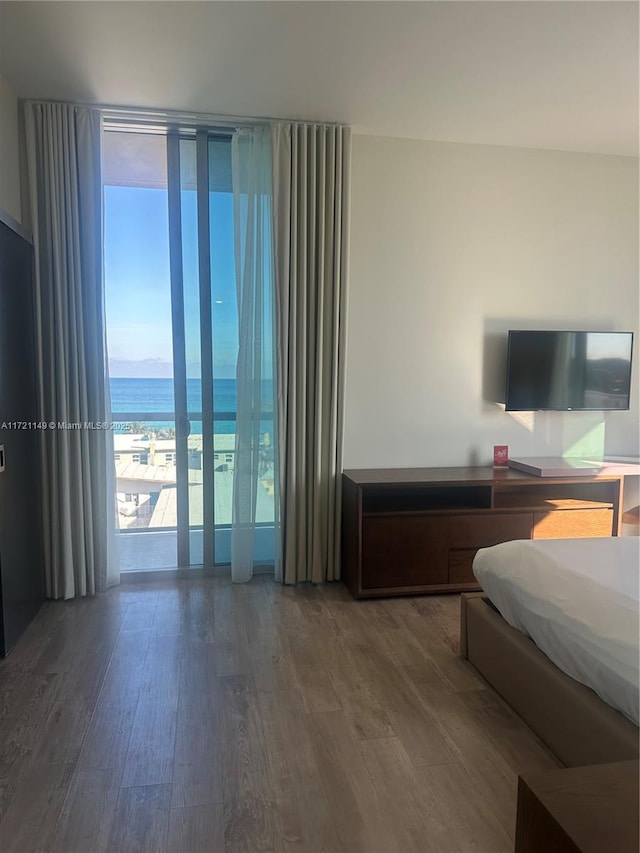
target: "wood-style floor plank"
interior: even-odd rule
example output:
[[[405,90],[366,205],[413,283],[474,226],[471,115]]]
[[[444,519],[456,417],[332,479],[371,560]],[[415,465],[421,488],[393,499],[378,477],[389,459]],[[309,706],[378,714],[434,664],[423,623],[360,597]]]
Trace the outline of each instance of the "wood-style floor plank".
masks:
[[[489,758],[476,758],[464,756],[461,762],[478,790],[484,791],[489,807],[495,815],[506,834],[514,840],[515,834],[517,795],[517,784],[518,774],[504,761],[497,754]]]
[[[107,848],[119,793],[121,770],[81,770],[74,773],[66,799],[59,818],[55,834],[50,848],[53,853],[103,853]]]
[[[123,768],[126,759],[145,669],[150,638],[149,630],[122,631],[115,648],[110,664],[105,676],[100,694],[82,746],[78,764],[81,769],[96,769]]]
[[[122,783],[123,787],[134,787],[170,784],[172,779],[181,662],[183,647],[179,636],[151,636],[145,661],[135,718],[129,742]]]
[[[402,623],[405,631],[415,639],[442,679],[451,690],[460,691],[482,689],[486,685],[470,664],[458,655],[459,635],[459,597],[439,596],[438,599],[451,599],[457,606],[454,612],[447,604],[448,610],[437,606],[436,597],[429,596],[418,599],[403,599],[392,602],[385,602],[385,606],[394,610]],[[448,629],[443,628],[444,623],[449,625]]]
[[[505,831],[492,806],[492,795],[485,789],[480,789],[461,763],[453,763],[417,768],[416,772],[422,783],[422,789],[430,798],[448,826],[456,843],[462,851],[476,851],[480,853],[510,853],[513,849],[513,837]]]
[[[223,803],[222,745],[223,737],[220,693],[216,673],[216,652],[214,644],[187,641],[183,650],[177,718],[172,781],[172,808],[178,808]]]
[[[171,793],[170,785],[148,785],[150,786],[121,788],[112,822],[107,848],[108,853],[157,853],[165,850],[167,844]]]
[[[337,844],[331,849],[345,853],[367,853],[374,850],[402,853],[390,825],[389,816],[384,812],[363,759],[341,712],[311,714],[311,732],[314,751],[314,762],[325,796],[328,801]]]
[[[222,741],[223,747],[223,773],[225,833],[225,851],[275,851],[283,849],[279,828],[271,775],[267,757],[264,732],[259,708],[257,691],[252,676],[236,675],[219,678],[223,727]]]
[[[454,752],[456,761],[466,758],[483,759],[496,753],[496,747],[486,731],[477,725],[477,721],[464,701],[462,692],[451,690],[439,671],[428,660],[419,666],[402,667],[402,672],[423,704],[427,707],[442,729],[447,742]]]
[[[494,748],[494,753],[503,759],[517,772],[547,770],[557,766],[556,760],[541,742],[531,731],[519,716],[515,714],[498,694],[489,689],[467,691],[459,697],[469,709],[481,731],[487,734]]]
[[[66,601],[47,601],[43,605],[36,617],[29,625],[11,652],[10,660],[12,664],[17,665],[22,664],[32,671],[44,647],[57,632],[61,621],[65,618],[67,612]]]
[[[234,587],[225,585],[220,587],[217,594],[214,598],[213,617],[214,642],[217,650],[217,672],[218,676],[243,675],[250,675],[252,671],[252,663],[247,628],[244,617],[245,609],[242,599],[244,595]]]
[[[371,684],[376,697],[384,709],[396,734],[400,740],[415,766],[446,763],[455,760],[457,756],[447,739],[445,731],[437,718],[420,699],[403,672],[386,659],[371,660],[367,665]]]
[[[127,583],[117,592],[124,608],[124,614],[122,626],[123,631],[137,631],[151,629],[154,623],[159,597],[158,591],[149,584],[148,588],[132,587]]]
[[[24,775],[30,771],[34,745],[39,743],[58,694],[60,675],[25,675],[20,689],[16,691],[4,717],[0,731],[0,823],[1,823]],[[0,672],[4,674],[4,666]]]
[[[421,779],[398,738],[383,738],[360,742],[360,750],[376,789],[383,811],[387,815],[400,850],[407,853],[459,853],[460,849],[433,798]]]
[[[331,797],[325,795],[321,782],[316,757],[315,736],[309,724],[310,719],[303,711],[301,699],[296,690],[284,692],[260,692],[259,697],[259,708],[265,734],[265,741],[283,847],[287,853],[317,853],[339,849]]]
[[[0,662],[0,849],[25,853],[129,853],[136,850],[157,853],[274,853],[465,853],[472,850],[493,853],[512,849],[518,772],[555,766],[554,758],[525,725],[458,654],[459,598],[454,596],[355,602],[341,584],[283,588],[261,575],[248,584],[235,587],[228,579],[169,580],[123,585],[91,600],[47,603],[8,658]]]
[[[30,763],[27,771],[22,776],[0,825],[0,849],[5,853],[31,853],[35,851],[49,850],[68,789],[74,769],[73,765],[49,764],[40,766]]]
[[[225,846],[224,833],[224,806],[220,803],[215,805],[204,805],[170,809],[168,839],[166,853],[224,853]]]
[[[214,622],[212,618],[214,603],[217,593],[211,584],[200,582],[196,584],[183,584],[180,588],[182,596],[182,628],[186,637],[193,640],[204,643],[210,643],[214,641]]]
[[[371,657],[370,651],[354,642],[345,644],[338,642],[325,649],[326,668],[348,724],[357,740],[394,736],[395,732],[386,712],[376,696],[372,683],[375,679],[367,674],[367,665]]]

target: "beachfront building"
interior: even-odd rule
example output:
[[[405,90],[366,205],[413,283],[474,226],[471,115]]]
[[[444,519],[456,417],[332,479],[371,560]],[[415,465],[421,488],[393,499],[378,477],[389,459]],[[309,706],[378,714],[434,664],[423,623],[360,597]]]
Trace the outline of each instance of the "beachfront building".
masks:
[[[114,435],[114,455],[116,464],[130,462],[162,467],[176,467],[176,446],[175,437],[165,438],[156,438],[154,434],[127,433]],[[216,433],[214,437],[214,469],[219,470],[233,470],[235,455],[235,434],[224,434]],[[202,435],[193,435],[188,438],[189,460],[189,468],[202,469]]]
[[[114,434],[114,452],[119,529],[162,528],[175,528],[177,524],[177,492],[176,445],[175,438],[156,438],[152,432],[147,434],[137,433]],[[216,525],[231,525],[233,510],[233,477],[235,453],[235,434],[214,434],[214,515]],[[191,435],[188,440],[188,467],[189,523],[192,528],[203,524],[202,456],[202,435]],[[259,488],[257,506],[257,521],[270,522],[274,518],[273,471],[269,453],[270,445],[269,438],[266,434],[262,442],[265,452],[264,469]]]

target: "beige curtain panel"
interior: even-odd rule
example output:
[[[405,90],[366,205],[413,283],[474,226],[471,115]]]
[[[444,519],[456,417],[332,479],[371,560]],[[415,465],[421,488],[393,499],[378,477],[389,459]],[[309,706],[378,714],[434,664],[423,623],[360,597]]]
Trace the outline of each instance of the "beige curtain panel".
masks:
[[[277,393],[281,543],[281,578],[285,583],[337,581],[340,575],[341,482],[343,431],[346,305],[348,266],[350,156],[351,140],[349,128],[314,124],[278,124],[273,126],[274,199]]]
[[[109,418],[102,276],[101,116],[98,110],[65,104],[25,103],[25,126],[30,209],[35,249],[37,348],[40,419],[55,426],[42,432],[43,452],[42,475],[45,551],[46,596],[68,598],[100,592],[119,577],[110,568],[110,536],[114,528],[112,442],[110,430],[83,428],[63,428],[60,424],[104,424]]]

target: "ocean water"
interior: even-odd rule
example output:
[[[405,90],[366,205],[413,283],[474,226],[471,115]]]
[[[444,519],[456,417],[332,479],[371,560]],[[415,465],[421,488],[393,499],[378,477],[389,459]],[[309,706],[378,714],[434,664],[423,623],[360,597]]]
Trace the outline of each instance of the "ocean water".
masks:
[[[161,412],[165,413],[174,411],[174,387],[172,379],[156,378],[110,378],[111,406],[114,421],[127,421],[126,413],[148,413]],[[236,379],[214,379],[214,412],[232,413],[237,410]],[[189,412],[200,412],[202,407],[201,384],[200,379],[187,379],[187,403]],[[271,381],[264,381],[263,386],[263,406],[265,411],[272,411],[273,390]],[[223,434],[235,432],[235,420],[215,420],[214,432]],[[160,419],[144,423],[147,428],[156,430],[175,428],[175,420]],[[191,420],[191,434],[202,434],[202,426],[201,421]],[[116,431],[125,432],[125,428]]]

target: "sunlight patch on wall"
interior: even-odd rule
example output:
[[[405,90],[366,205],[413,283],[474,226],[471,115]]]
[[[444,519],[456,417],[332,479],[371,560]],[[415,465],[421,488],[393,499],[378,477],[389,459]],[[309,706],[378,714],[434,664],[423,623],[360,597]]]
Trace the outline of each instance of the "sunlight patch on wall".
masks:
[[[562,454],[563,458],[580,458],[592,460],[601,460],[604,458],[605,446],[605,425],[604,420],[602,420],[592,427],[589,431],[578,436],[572,442]]]
[[[532,433],[534,432],[536,412],[512,411],[514,412],[507,412],[512,418],[515,421],[520,425]]]

